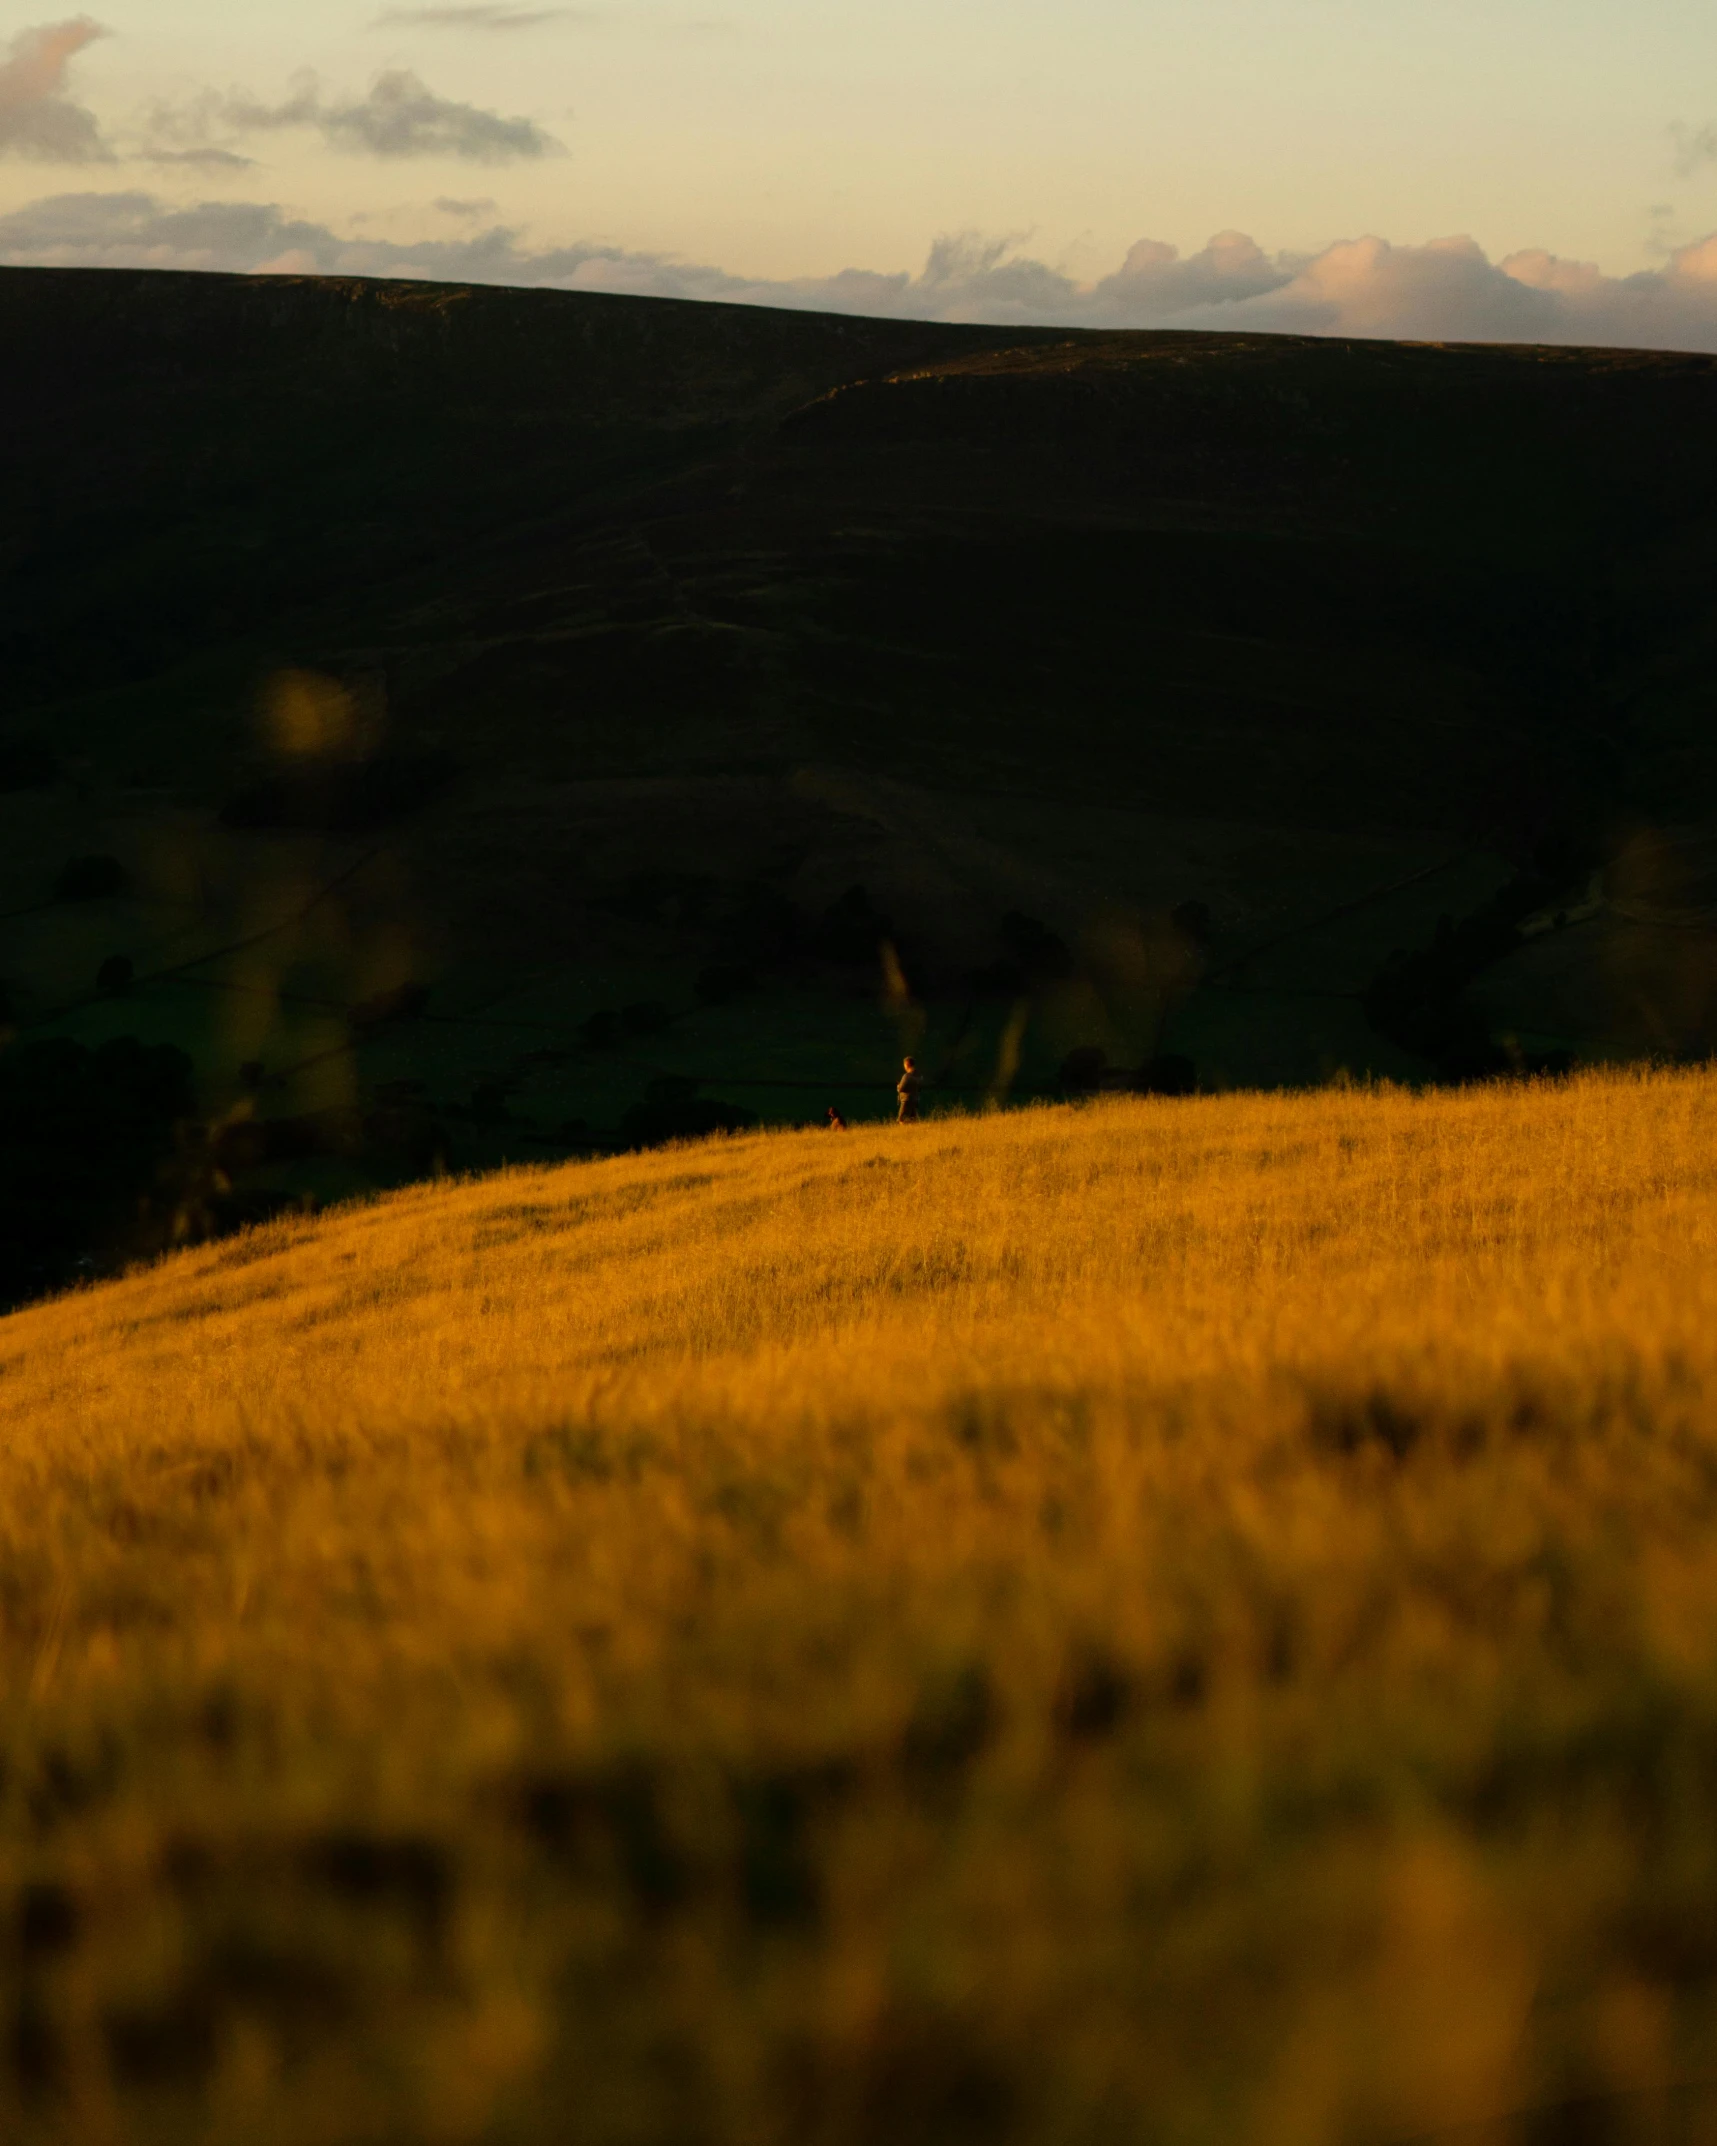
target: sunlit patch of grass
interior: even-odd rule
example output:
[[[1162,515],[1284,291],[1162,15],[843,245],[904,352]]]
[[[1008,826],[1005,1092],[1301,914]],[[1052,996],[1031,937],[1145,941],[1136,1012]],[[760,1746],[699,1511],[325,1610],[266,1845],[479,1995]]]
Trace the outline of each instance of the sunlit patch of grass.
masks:
[[[199,1251],[0,1322],[0,2114],[17,2137],[252,2140],[1373,2141],[1468,2123],[1543,2138],[1505,2113],[1599,2096],[1646,2121],[1717,2062],[1717,1083],[1701,1072],[1423,1095],[1386,1091],[1145,1102],[730,1142],[432,1187]]]

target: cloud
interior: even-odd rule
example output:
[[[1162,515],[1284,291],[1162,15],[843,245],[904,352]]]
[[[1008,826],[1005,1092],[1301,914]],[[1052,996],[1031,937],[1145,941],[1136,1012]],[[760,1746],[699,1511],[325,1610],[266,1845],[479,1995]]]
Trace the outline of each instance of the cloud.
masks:
[[[557,152],[562,146],[528,118],[511,118],[438,96],[414,73],[400,68],[379,74],[363,100],[328,100],[313,73],[297,76],[290,97],[272,105],[240,91],[223,96],[208,90],[178,106],[157,105],[149,115],[147,130],[152,143],[204,154],[217,147],[216,136],[244,138],[257,134],[297,129],[315,130],[336,150],[394,160],[440,156],[489,165],[538,159]]]
[[[1706,125],[1694,130],[1678,122],[1669,129],[1674,146],[1673,167],[1677,177],[1690,178],[1704,166],[1717,161],[1717,127]]]
[[[138,152],[138,160],[155,164],[232,171],[254,169],[257,161],[226,149],[211,147],[172,149],[156,147]]]
[[[177,211],[140,191],[68,194],[46,198],[0,217],[0,258],[12,264],[145,267],[228,270],[238,267],[256,268],[295,245],[303,247],[307,260],[320,266],[328,233],[320,226],[289,222],[275,206],[215,202]]]
[[[87,46],[108,33],[87,15],[58,23],[25,29],[12,40],[8,57],[0,61],[0,152],[39,161],[75,164],[114,161],[94,116],[65,93],[70,61]]]
[[[683,37],[702,37],[732,34],[736,26],[726,18],[705,19],[683,18],[655,7],[567,6],[532,8],[507,5],[456,5],[448,6],[391,7],[371,21],[371,30],[421,29],[491,33],[521,32],[553,24],[575,25],[589,29],[633,29]]]
[[[1717,351],[1717,234],[1679,249],[1660,267],[1617,279],[1588,264],[1530,250],[1493,263],[1470,237],[1399,246],[1375,237],[1340,242],[1306,257],[1269,256],[1243,233],[1225,232],[1188,257],[1162,242],[1140,241],[1112,275],[1085,284],[999,240],[941,238],[918,276],[849,269],[825,278],[759,279],[599,243],[535,248],[505,225],[411,243],[344,235],[266,204],[214,202],[178,209],[139,191],[57,194],[0,217],[0,261],[15,264],[147,267],[360,275],[607,291],[920,319],[1121,329],[1158,327],[1457,341],[1516,341]],[[486,203],[447,201],[442,212],[466,218],[487,211]]]
[[[587,10],[558,7],[532,10],[496,5],[464,5],[389,9],[375,19],[372,28],[410,27],[499,32],[526,30],[556,21],[589,19]]]

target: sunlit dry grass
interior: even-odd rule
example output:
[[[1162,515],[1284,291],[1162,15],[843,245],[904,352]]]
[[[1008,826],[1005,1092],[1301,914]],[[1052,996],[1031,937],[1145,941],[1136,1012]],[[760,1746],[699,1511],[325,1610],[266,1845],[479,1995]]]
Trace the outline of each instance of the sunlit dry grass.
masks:
[[[1071,2141],[1270,2142],[1557,2138],[1560,2119],[1509,2115],[1600,2095],[1612,2137],[1690,2137],[1685,2089],[1717,2064],[1717,1085],[1702,1072],[1417,1096],[1389,1091],[1149,1102],[728,1142],[440,1187],[208,1249],[0,1323],[0,1863],[5,2122],[18,2135],[124,2141]]]

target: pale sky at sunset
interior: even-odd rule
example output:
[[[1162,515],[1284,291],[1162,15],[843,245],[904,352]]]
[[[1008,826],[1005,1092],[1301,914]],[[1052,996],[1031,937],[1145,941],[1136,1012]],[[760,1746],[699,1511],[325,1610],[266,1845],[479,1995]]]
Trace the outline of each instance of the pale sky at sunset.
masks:
[[[1717,190],[1717,9],[1688,0],[725,0],[413,6],[398,0],[102,0],[84,17],[37,9],[0,18],[0,259],[225,267],[320,267],[668,290],[950,315],[1341,327],[1364,333],[1529,335],[1710,344],[1717,334]],[[1216,233],[1246,234],[1252,251],[1204,251]]]

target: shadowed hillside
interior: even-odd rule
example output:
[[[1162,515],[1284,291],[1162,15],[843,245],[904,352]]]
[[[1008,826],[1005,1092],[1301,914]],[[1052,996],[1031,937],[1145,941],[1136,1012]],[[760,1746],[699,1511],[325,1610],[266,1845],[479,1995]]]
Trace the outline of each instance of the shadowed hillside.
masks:
[[[712,1123],[881,1111],[901,1049],[916,1046],[943,1097],[1318,1081],[1341,1072],[1455,1078],[1583,1056],[1704,1054],[1717,1016],[1708,829],[1717,822],[1717,754],[1709,714],[1717,374],[1708,358],[942,327],[595,296],[298,280],[3,271],[0,388],[18,417],[0,446],[0,984],[17,1051],[56,1038],[94,1052],[112,1037],[182,1053],[206,1132],[133,1143],[125,1189],[138,1243],[433,1168],[608,1146]],[[0,1298],[66,1269],[16,1256]],[[113,1232],[92,1216],[60,1231],[100,1258]]]
[[[1183,2146],[1654,2145],[1709,2135],[1717,2068],[1711,1784],[1717,1771],[1717,1087],[1703,1070],[1439,1091],[1159,1099],[719,1142],[427,1188],[208,1247],[0,1321],[0,2129],[9,2141],[155,2146],[662,2146],[1070,2146],[1160,2138]]]

